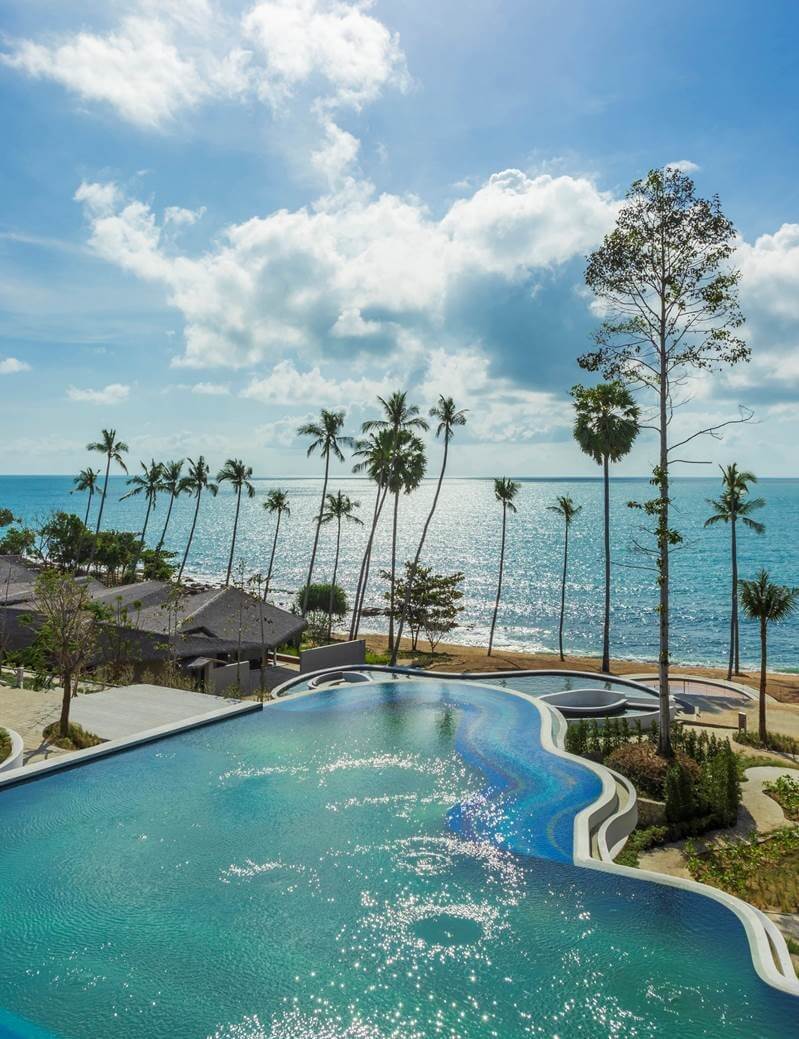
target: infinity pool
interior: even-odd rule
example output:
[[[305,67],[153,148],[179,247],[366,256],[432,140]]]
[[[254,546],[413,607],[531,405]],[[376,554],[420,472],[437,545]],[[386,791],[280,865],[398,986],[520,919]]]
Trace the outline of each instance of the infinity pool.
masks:
[[[526,699],[480,685],[425,679],[346,687],[276,703],[260,712],[193,731],[0,792],[0,1007],[0,1035],[42,1039],[430,1039],[703,1036],[756,1039],[796,1036],[799,1001],[763,983],[754,971],[742,924],[733,914],[705,896],[571,865],[573,815],[597,797],[600,783],[592,771],[540,748],[538,708]]]

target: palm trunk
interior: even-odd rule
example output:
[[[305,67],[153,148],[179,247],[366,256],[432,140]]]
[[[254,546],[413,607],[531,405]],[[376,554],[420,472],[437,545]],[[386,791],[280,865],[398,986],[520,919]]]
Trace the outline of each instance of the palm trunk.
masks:
[[[89,494],[87,508],[85,513],[84,522],[84,527],[87,527],[89,518],[92,501],[93,489],[89,489]]]
[[[767,663],[767,620],[763,617],[760,622],[761,659],[760,682],[759,717],[759,729],[760,739],[764,746],[767,744],[768,736],[767,730],[766,707]]]
[[[565,607],[565,599],[568,557],[568,548],[569,524],[566,520],[565,529],[564,554],[563,563],[562,580],[560,614],[559,629],[559,652],[561,662],[565,659],[563,647],[563,638]]]
[[[339,560],[341,531],[341,521],[339,517],[337,520],[337,531],[335,557],[329,599],[329,612],[327,636],[330,641],[332,632],[332,622],[333,608],[335,585]]]
[[[610,525],[609,470],[609,460],[607,454],[603,458],[604,506],[604,565],[605,575],[603,638],[602,663],[602,671],[607,674],[610,670],[610,619],[611,583]]]
[[[135,581],[138,564],[144,547],[146,533],[153,504],[152,500],[148,495],[147,504],[147,508],[145,518],[138,548],[132,564],[131,570],[133,579]]]
[[[735,669],[737,673],[736,660],[737,594],[737,552],[736,519],[734,512],[731,518],[731,590],[730,637],[727,674],[727,679],[729,682]]]
[[[109,452],[107,456],[107,462],[104,481],[93,542],[89,560],[87,566],[87,574],[89,573],[95,558],[99,533],[103,514],[107,491],[110,471],[111,456]]]
[[[225,584],[225,588],[229,586],[232,569],[239,517],[242,487],[239,487],[237,491],[237,500],[233,531]]]
[[[397,531],[398,515],[399,489],[394,494],[394,501],[392,531],[391,574],[390,591],[388,648],[392,655],[392,660],[396,659],[396,650],[394,642],[394,619],[395,597],[396,564]]]
[[[59,724],[59,736],[66,737],[69,731],[69,720],[72,690],[72,676],[71,672],[65,672],[62,677],[63,687],[63,692],[61,710]]]
[[[370,552],[379,513],[381,494],[381,486],[378,482],[377,487],[371,527],[362,559],[354,598],[352,615],[349,636],[350,640],[354,639],[357,632],[359,607],[363,583],[367,562],[367,558]]]
[[[262,702],[265,697],[265,670],[267,666],[267,652],[265,638],[264,611],[263,610],[265,600],[265,596],[259,596],[260,631],[261,653],[261,664],[259,674],[259,697]]]
[[[192,525],[184,554],[178,575],[178,583],[180,583],[187,560],[195,531],[200,503],[200,498],[203,490],[199,487],[196,498],[196,502]]]
[[[407,613],[410,603],[413,582],[430,525],[437,506],[447,463],[448,447],[449,439],[445,436],[442,464],[433,501],[427,517],[406,584],[406,589],[401,610],[397,635],[397,644],[392,652],[391,665],[395,665],[399,645],[401,640]]]
[[[272,575],[274,562],[276,553],[276,547],[278,540],[278,536],[281,518],[281,513],[278,511],[275,531],[270,558],[269,566],[266,578],[263,596],[263,601],[266,603]]]
[[[502,524],[499,569],[496,600],[493,615],[490,633],[488,651],[488,656],[492,655],[494,635],[501,595],[504,565],[506,526],[506,506],[503,502]]]
[[[325,457],[325,468],[322,494],[319,512],[317,518],[316,527],[312,551],[307,580],[303,594],[302,617],[306,617],[309,590],[312,580],[320,532],[322,514],[323,514],[326,495],[326,489],[328,484],[330,455],[328,451]]]
[[[659,714],[658,751],[663,757],[671,758],[673,754],[671,742],[669,700],[669,639],[670,635],[669,614],[669,567],[670,561],[669,526],[668,389],[668,375],[666,367],[665,316],[661,324],[659,426],[660,439],[658,488],[660,497],[657,536],[658,550],[659,610],[659,656],[658,669],[659,691]]]
[[[733,664],[735,675],[740,674],[739,620],[738,609],[738,571],[737,548],[737,525],[735,513],[733,514],[731,534],[732,546],[732,612],[731,616],[732,640],[731,652],[734,658]]]
[[[382,490],[378,486],[378,498],[376,502],[377,507],[373,519],[372,528],[365,553],[362,566],[363,576],[361,584],[359,598],[357,603],[353,621],[353,628],[351,638],[357,638],[368,583],[374,538],[387,494],[388,489],[386,485]]]
[[[156,548],[156,552],[160,553],[161,549],[162,549],[170,520],[175,498],[174,493],[171,493],[166,519],[159,541]]]

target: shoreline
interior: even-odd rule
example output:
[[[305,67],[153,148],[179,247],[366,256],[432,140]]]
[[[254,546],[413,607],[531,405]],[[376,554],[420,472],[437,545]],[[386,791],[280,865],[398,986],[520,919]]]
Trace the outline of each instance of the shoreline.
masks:
[[[601,657],[567,653],[562,662],[557,652],[523,652],[512,650],[496,650],[488,657],[486,647],[441,642],[433,658],[422,645],[415,653],[411,650],[410,639],[402,639],[402,659],[409,660],[430,661],[425,665],[429,671],[471,671],[477,673],[498,670],[570,670],[597,672],[601,671]],[[776,702],[799,705],[799,673],[769,671],[767,677],[767,692]],[[619,659],[611,657],[610,673],[620,676],[657,672],[657,661]],[[669,667],[673,673],[726,680],[726,667],[682,664],[674,660]],[[737,675],[733,675],[732,682],[751,687],[756,694],[759,690],[759,669],[748,669]],[[372,633],[360,633],[370,651],[387,652],[387,635]],[[346,639],[346,633],[339,633],[333,636]]]

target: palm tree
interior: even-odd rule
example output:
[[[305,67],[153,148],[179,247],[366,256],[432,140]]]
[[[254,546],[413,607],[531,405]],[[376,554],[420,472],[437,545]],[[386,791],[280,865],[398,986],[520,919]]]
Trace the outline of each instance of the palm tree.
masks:
[[[162,489],[163,464],[152,459],[149,466],[141,460],[142,474],[136,474],[128,479],[127,483],[132,488],[119,500],[124,500],[133,496],[144,495],[147,504],[144,522],[140,537],[138,549],[132,563],[132,573],[134,578],[139,558],[144,547],[147,528],[152,510],[155,508],[157,495]]]
[[[411,463],[410,454],[404,465],[398,467],[398,454],[411,448],[411,442],[400,435],[414,430],[425,431],[429,428],[427,421],[419,415],[419,406],[408,404],[406,391],[396,391],[387,398],[378,395],[378,401],[383,411],[382,417],[364,422],[361,429],[364,433],[388,431],[392,434],[393,447],[392,468],[397,471],[391,477],[393,484],[391,492],[394,496],[394,515],[392,545],[392,557],[388,646],[393,656],[394,650],[394,595],[396,552],[396,532],[399,492],[405,488],[401,470]],[[422,476],[427,463],[422,457]]]
[[[98,482],[100,475],[99,471],[95,471],[90,466],[78,473],[80,474],[73,479],[74,487],[71,493],[88,491],[88,500],[84,520],[84,526],[87,526],[89,518],[93,497],[98,487]]]
[[[170,495],[167,513],[159,541],[155,551],[160,553],[164,543],[175,499],[187,489],[185,481],[182,477],[182,472],[184,460],[166,462],[162,467],[161,491]]]
[[[350,640],[357,637],[368,581],[372,550],[375,534],[387,493],[394,452],[394,436],[389,428],[370,433],[366,438],[356,441],[353,455],[361,459],[353,467],[353,472],[359,473],[365,471],[376,486],[376,494],[369,537],[364,552],[354,599],[350,635]]]
[[[778,585],[771,582],[769,572],[762,568],[754,580],[741,580],[740,585],[741,604],[745,613],[750,619],[759,621],[761,649],[759,723],[760,740],[765,746],[768,741],[766,713],[767,657],[767,630],[769,622],[780,622],[792,615],[799,604],[799,589]]]
[[[290,510],[288,492],[280,489],[273,489],[268,494],[263,506],[266,511],[276,516],[276,523],[268,571],[265,580],[263,594],[263,602],[267,600],[268,593],[272,575],[281,520],[282,516],[290,517]]]
[[[102,429],[100,441],[87,444],[87,450],[100,453],[106,456],[105,478],[103,483],[101,500],[96,523],[95,536],[88,565],[90,569],[96,553],[97,545],[108,487],[110,467],[113,460],[126,474],[128,470],[122,457],[129,449],[127,443],[116,440],[116,429]]]
[[[323,408],[318,422],[307,423],[299,427],[297,431],[298,436],[312,437],[306,452],[308,458],[318,450],[325,461],[323,485],[320,509],[316,519],[315,533],[307,578],[302,600],[302,617],[307,614],[308,591],[311,585],[317,550],[322,516],[327,493],[330,460],[331,454],[340,461],[345,460],[341,447],[352,445],[352,438],[341,434],[346,414],[342,411],[330,411]]]
[[[178,583],[181,581],[195,532],[202,493],[205,489],[215,497],[218,492],[218,487],[216,483],[210,481],[210,471],[204,456],[200,455],[196,462],[188,458],[188,474],[182,481],[185,492],[193,495],[195,499],[195,507],[192,524],[177,579]]]
[[[419,487],[426,470],[426,459],[424,445],[419,437],[407,429],[401,429],[393,435],[393,456],[388,481],[388,491],[393,497],[391,567],[391,572],[388,643],[388,648],[393,660],[396,654],[396,645],[394,634],[396,563],[398,535],[398,516],[400,493],[410,494]]]
[[[605,573],[602,672],[610,671],[610,617],[611,583],[609,464],[618,462],[629,453],[638,434],[640,410],[627,387],[618,380],[591,387],[576,386],[571,390],[576,413],[574,435],[582,451],[603,467],[604,501],[604,565]]]
[[[565,527],[564,552],[561,589],[561,598],[559,628],[559,651],[561,662],[565,659],[563,648],[563,635],[565,608],[565,598],[568,558],[568,548],[570,527],[573,520],[582,510],[582,506],[576,506],[570,496],[559,496],[555,505],[549,506],[548,510],[556,513],[564,519]]]
[[[252,498],[256,492],[251,482],[253,471],[251,467],[245,465],[241,459],[228,459],[217,474],[216,479],[218,484],[228,481],[236,492],[236,507],[229,559],[226,576],[225,587],[229,586],[232,569],[239,517],[242,492],[246,490],[248,497]]]
[[[332,629],[332,618],[334,598],[340,551],[342,521],[351,523],[355,525],[363,525],[362,520],[355,515],[355,511],[360,508],[360,502],[351,500],[348,496],[339,491],[335,494],[327,494],[326,505],[321,517],[321,523],[325,524],[336,521],[336,543],[333,570],[330,587],[327,636],[330,640]]]
[[[494,633],[497,618],[501,595],[504,565],[507,513],[517,511],[514,501],[520,488],[520,484],[506,477],[494,478],[494,491],[495,497],[502,507],[502,520],[499,571],[496,600],[489,637],[488,656],[492,655]]]
[[[717,499],[707,499],[715,512],[704,522],[706,527],[722,522],[730,524],[731,540],[731,599],[730,644],[727,674],[727,680],[731,680],[733,672],[740,674],[738,606],[737,524],[739,520],[749,529],[758,534],[764,534],[765,525],[751,518],[752,513],[766,504],[763,498],[748,499],[749,485],[758,480],[752,472],[740,470],[733,464],[721,467],[722,477],[722,495]]]
[[[443,448],[442,463],[434,496],[406,582],[406,589],[399,620],[399,625],[390,663],[395,666],[398,651],[409,606],[412,586],[431,522],[435,513],[447,465],[449,444],[454,434],[455,427],[466,425],[467,410],[457,410],[453,398],[440,395],[438,402],[429,412],[430,417],[438,420],[435,437],[443,437]]]

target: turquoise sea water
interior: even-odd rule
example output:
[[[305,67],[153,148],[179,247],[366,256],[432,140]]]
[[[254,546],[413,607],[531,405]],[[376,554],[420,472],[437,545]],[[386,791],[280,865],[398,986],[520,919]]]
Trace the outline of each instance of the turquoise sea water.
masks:
[[[573,815],[598,795],[598,779],[579,763],[555,757],[539,747],[539,712],[526,700],[480,686],[428,680],[339,689],[297,699],[6,790],[0,796],[4,845],[0,863],[0,1034],[18,1039],[417,1039],[705,1037],[784,1039],[795,1034],[799,1001],[764,984],[755,973],[742,925],[733,914],[702,895],[571,866]]]
[[[556,649],[563,536],[559,518],[547,510],[558,495],[569,494],[584,508],[572,527],[565,644],[576,652],[596,652],[600,644],[602,615],[601,482],[573,480],[522,480],[517,514],[509,519],[506,570],[496,643],[503,648]],[[702,528],[709,511],[706,500],[718,493],[717,479],[676,479],[674,487],[674,524],[685,534],[684,546],[673,555],[673,657],[682,662],[717,662],[726,658],[729,618],[729,539],[725,527]],[[424,561],[437,569],[464,571],[465,611],[453,639],[474,644],[486,643],[496,588],[500,517],[490,480],[447,479],[430,534]],[[652,488],[645,479],[614,481],[612,486],[614,531],[613,651],[620,656],[654,659],[658,650],[654,575],[649,568],[651,561],[633,549],[633,538],[643,539],[640,514],[626,507],[627,500],[649,498]],[[273,527],[262,507],[268,489],[279,485],[289,490],[293,515],[282,527],[275,581],[277,601],[286,604],[305,578],[321,487],[319,479],[256,480],[257,497],[243,500],[237,554],[248,571],[267,568]],[[799,556],[794,547],[799,512],[799,480],[763,480],[756,489],[768,502],[759,515],[768,527],[764,536],[741,532],[739,557],[742,577],[765,565],[783,583],[799,585]],[[233,494],[227,489],[204,501],[188,569],[198,577],[224,577],[233,519]],[[0,504],[31,522],[57,508],[83,512],[84,499],[70,494],[70,477],[0,477]],[[412,555],[434,491],[430,481],[413,496],[401,499],[399,559]],[[126,488],[124,477],[114,477],[103,523],[122,529],[139,529],[145,512],[141,500],[118,501]],[[796,670],[799,617],[771,629],[770,650],[772,666]],[[344,531],[339,576],[344,588],[354,590],[367,528],[350,527]],[[369,604],[379,606],[384,585],[376,573],[390,561],[390,526],[387,514],[377,538]],[[192,502],[179,499],[165,545],[182,553],[191,520]],[[371,515],[373,490],[367,481],[336,477],[329,486],[361,501],[364,521]],[[317,578],[330,578],[335,529],[322,530]],[[742,657],[754,666],[759,650],[755,625],[742,623]],[[167,509],[160,503],[151,522],[148,541],[156,544]],[[370,630],[381,630],[381,619],[368,618]]]

